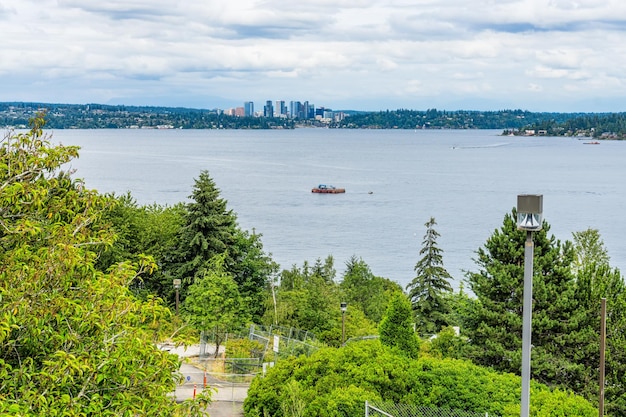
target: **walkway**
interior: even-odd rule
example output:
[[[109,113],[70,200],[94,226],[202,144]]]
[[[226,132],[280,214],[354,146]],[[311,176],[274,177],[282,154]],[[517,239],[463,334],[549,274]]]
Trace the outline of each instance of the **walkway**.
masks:
[[[248,383],[234,383],[226,382],[205,374],[203,370],[184,362],[181,366],[180,371],[184,378],[184,382],[176,388],[175,396],[177,401],[182,401],[186,399],[193,398],[194,394],[201,392],[204,386],[206,377],[206,384],[207,388],[215,389],[211,396],[213,401],[208,408],[211,417],[236,417],[243,416],[243,402],[246,398],[249,385]],[[166,348],[172,353],[174,353],[183,358],[189,358],[199,355],[199,346],[195,345],[186,348],[182,347],[176,348]]]

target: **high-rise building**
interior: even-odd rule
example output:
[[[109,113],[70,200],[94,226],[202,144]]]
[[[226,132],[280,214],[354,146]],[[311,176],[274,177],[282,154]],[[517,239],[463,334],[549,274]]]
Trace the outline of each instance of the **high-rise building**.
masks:
[[[266,105],[264,107],[264,117],[269,118],[270,118],[274,117],[274,113],[273,106],[271,100],[267,100],[266,103]]]
[[[304,118],[302,112],[302,106],[301,102],[297,101],[291,101],[290,104],[290,117],[296,119],[300,119]]]
[[[246,116],[250,116],[250,117],[254,116],[254,103],[251,101],[249,101],[244,103],[244,115]]]
[[[287,115],[287,108],[284,100],[277,100],[276,103],[275,113],[275,117],[286,117]]]
[[[306,119],[310,119],[315,117],[315,107],[307,101],[305,101],[303,105],[303,109],[302,110],[303,116],[302,118]]]

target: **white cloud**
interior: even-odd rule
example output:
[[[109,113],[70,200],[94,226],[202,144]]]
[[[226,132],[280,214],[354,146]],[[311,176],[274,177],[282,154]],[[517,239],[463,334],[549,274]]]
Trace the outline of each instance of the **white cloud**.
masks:
[[[473,3],[437,0],[332,0],[289,2],[273,0],[210,1],[116,0],[101,2],[82,0],[22,0],[10,3],[0,1],[0,23],[4,29],[0,64],[1,100],[100,102],[166,104],[169,96],[176,105],[194,105],[209,96],[214,100],[207,107],[248,100],[308,100],[321,106],[358,108],[364,103],[381,103],[380,108],[445,108],[447,103],[503,103],[512,108],[563,111],[572,110],[572,96],[579,102],[595,103],[594,98],[622,98],[626,91],[623,72],[626,38],[626,3],[610,0],[480,0]],[[550,93],[550,103],[537,92]],[[589,111],[610,109],[578,108]]]

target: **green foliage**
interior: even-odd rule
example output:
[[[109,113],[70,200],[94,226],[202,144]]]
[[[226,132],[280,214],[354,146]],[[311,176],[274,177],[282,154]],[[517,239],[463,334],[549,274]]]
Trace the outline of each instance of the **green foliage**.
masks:
[[[591,263],[596,263],[602,265],[609,265],[610,259],[606,248],[598,230],[589,228],[586,231],[573,232],[574,248],[576,255],[574,263],[574,269],[577,271],[583,269]]]
[[[228,251],[234,246],[237,223],[235,213],[227,207],[227,201],[221,198],[219,190],[207,171],[202,171],[200,176],[196,179],[191,197],[192,201],[186,205],[186,211],[184,219],[184,225],[179,234],[178,251],[175,255],[175,268],[171,274],[176,278],[181,279],[185,287],[193,284],[195,279],[203,276],[207,268],[208,261],[215,256],[226,253],[225,265],[228,269],[233,263],[232,254]],[[186,291],[181,291],[181,298],[185,299]]]
[[[124,260],[136,260],[145,254],[152,256],[157,265],[163,265],[170,258],[170,254],[176,246],[176,235],[182,227],[185,210],[182,204],[171,206],[163,206],[156,204],[145,206],[138,206],[132,195],[128,193],[114,198],[111,207],[104,213],[103,221],[111,225],[116,235],[113,245],[104,247],[100,250],[97,265],[101,270],[106,271],[111,265]],[[171,307],[175,307],[175,292],[172,282],[172,277],[161,269],[156,269],[133,283],[131,287],[136,294],[142,296],[155,295],[168,302]]]
[[[349,260],[346,264],[346,269],[341,282],[340,287],[343,292],[345,300],[352,308],[357,307],[362,310],[366,318],[377,324],[381,321],[391,298],[394,293],[398,292],[402,292],[402,288],[396,283],[387,279],[374,276],[369,267],[364,261],[353,256]]]
[[[452,111],[429,109],[423,111],[403,109],[374,112],[365,112],[347,117],[339,123],[339,127],[346,128],[409,129],[445,128],[450,129],[492,129],[521,128],[527,124],[549,120],[564,121],[575,117],[579,114],[555,113],[536,113],[520,110],[482,111],[470,111],[466,110]]]
[[[96,255],[90,248],[112,244],[114,236],[111,230],[103,227],[102,215],[111,200],[85,188],[83,183],[59,169],[77,155],[77,148],[54,146],[42,132],[43,118],[36,118],[30,133],[6,136],[0,147],[0,246],[0,410],[0,414],[60,416],[105,415],[199,415],[190,410],[198,405],[178,406],[170,395],[175,387],[180,363],[177,357],[158,349],[153,338],[161,322],[169,319],[171,312],[156,299],[138,300],[128,289],[129,283],[155,266],[143,257],[135,264],[124,262],[113,265],[105,273],[95,267]]]
[[[543,230],[533,233],[534,246],[533,275],[532,357],[531,368],[533,380],[575,392],[594,402],[598,398],[599,328],[599,305],[601,296],[609,300],[608,346],[607,367],[612,370],[607,373],[606,408],[620,413],[625,403],[624,377],[626,373],[625,348],[625,286],[619,271],[611,269],[606,260],[601,240],[595,232],[589,231],[577,235],[577,253],[570,241],[562,243],[548,236],[549,226],[544,220]],[[517,229],[514,209],[512,214],[505,216],[503,227],[495,231],[483,248],[479,249],[477,261],[481,271],[467,274],[470,287],[477,299],[464,305],[463,332],[471,341],[464,354],[478,364],[507,372],[519,373],[521,368],[521,344],[525,232]]]
[[[212,330],[215,335],[215,357],[219,354],[219,349],[228,332],[236,331],[248,323],[250,318],[246,311],[247,301],[241,297],[236,283],[231,275],[225,271],[224,262],[225,255],[219,255],[214,257],[208,265],[203,277],[198,278],[190,287],[188,295],[183,304],[182,309],[187,320],[196,328],[203,330]]]
[[[300,269],[295,265],[289,270],[283,270],[280,275],[280,285],[273,288],[273,293],[267,294],[266,309],[264,319],[265,323],[306,330],[315,334],[319,340],[334,346],[339,346],[341,342],[342,317],[340,309],[340,305],[345,299],[342,293],[342,287],[333,280],[336,274],[332,257],[327,257],[323,263],[319,258],[312,267],[306,261]],[[359,304],[349,304],[345,317],[346,340],[352,337],[372,335],[376,333],[376,327],[364,314]]]
[[[467,316],[464,331],[472,341],[473,350],[470,355],[477,363],[507,372],[518,372],[521,368],[521,344],[524,259],[524,247],[526,232],[517,229],[515,211],[505,217],[502,229],[495,231],[483,248],[478,250],[477,263],[481,269],[478,273],[468,273],[469,284],[477,299]],[[533,288],[534,304],[532,337],[534,348],[533,378],[546,383],[554,382],[557,374],[563,382],[575,377],[577,371],[564,362],[563,350],[571,333],[578,329],[579,313],[574,286],[575,280],[569,269],[575,253],[569,243],[562,244],[553,237],[548,237],[549,225],[544,221],[543,229],[533,234],[535,249]]]
[[[231,358],[262,358],[263,356],[265,346],[260,342],[248,339],[229,339],[226,343],[226,357]]]
[[[468,342],[466,338],[461,337],[453,327],[446,327],[439,332],[436,336],[423,343],[420,347],[421,351],[438,358],[463,358],[463,354]]]
[[[263,250],[259,235],[242,231],[238,226],[235,213],[227,207],[227,201],[220,197],[220,191],[206,170],[196,179],[191,197],[192,201],[184,206],[182,225],[178,230],[169,254],[162,259],[163,275],[170,284],[172,279],[181,279],[183,284],[179,295],[183,301],[196,278],[203,277],[208,268],[210,260],[217,255],[223,256],[224,271],[229,273],[237,283],[240,294],[251,301],[246,305],[249,315],[256,319],[260,318],[263,304],[271,277],[277,271],[277,266]]]
[[[423,246],[419,253],[422,257],[417,263],[415,267],[416,276],[407,286],[413,309],[416,314],[417,326],[421,334],[432,334],[437,332],[444,326],[448,325],[447,318],[449,311],[444,294],[453,292],[450,282],[452,278],[443,265],[442,250],[436,245],[439,234],[434,228],[436,221],[432,216],[425,225],[427,229],[423,242]]]
[[[165,126],[173,128],[194,129],[293,129],[296,122],[292,119],[282,118],[250,117],[232,116],[216,110],[170,107],[85,104],[35,103],[11,102],[9,103],[0,103],[0,126],[18,126],[22,124],[27,125],[32,113],[42,108],[49,109],[48,124],[52,129],[110,129],[138,127],[143,128],[156,128],[160,126]]]
[[[279,268],[278,264],[271,259],[271,256],[264,252],[260,234],[250,233],[237,228],[234,246],[231,250],[234,261],[230,268],[242,296],[248,299],[248,310],[253,320],[259,321],[264,313],[264,301],[267,297],[270,291],[271,277],[275,276]]]
[[[382,344],[393,348],[410,358],[417,358],[419,351],[419,339],[414,330],[414,325],[411,312],[411,306],[409,301],[404,294],[399,293],[394,295],[390,303],[386,313],[379,325],[380,340]]]
[[[545,130],[547,135],[556,136],[591,136],[596,138],[623,139],[626,137],[626,113],[620,113],[583,114],[573,115],[564,120],[550,120],[538,121],[525,126],[521,130],[531,129],[538,130]]]
[[[244,404],[245,416],[252,417],[270,415],[276,417],[289,416],[287,410],[298,410],[299,415],[334,416],[362,416],[365,400],[450,408],[510,417],[519,415],[519,394],[521,384],[519,378],[509,374],[499,374],[461,360],[424,358],[411,360],[386,348],[377,341],[365,341],[347,345],[340,349],[329,348],[320,350],[309,357],[294,358],[279,362],[263,377],[258,377],[253,381]],[[531,411],[533,416],[555,415],[570,416],[593,416],[598,413],[593,406],[580,397],[561,391],[552,391],[540,384],[531,384]]]

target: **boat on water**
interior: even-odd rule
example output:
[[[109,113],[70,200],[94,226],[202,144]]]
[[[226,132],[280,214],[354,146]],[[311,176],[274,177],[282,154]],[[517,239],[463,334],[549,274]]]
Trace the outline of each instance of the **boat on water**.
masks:
[[[318,186],[312,189],[312,193],[326,193],[330,194],[345,193],[345,189],[343,188],[337,188],[331,185],[321,184],[318,185]]]
[[[598,141],[592,141],[588,142],[584,142],[584,144],[588,144],[597,145],[601,143]]]

